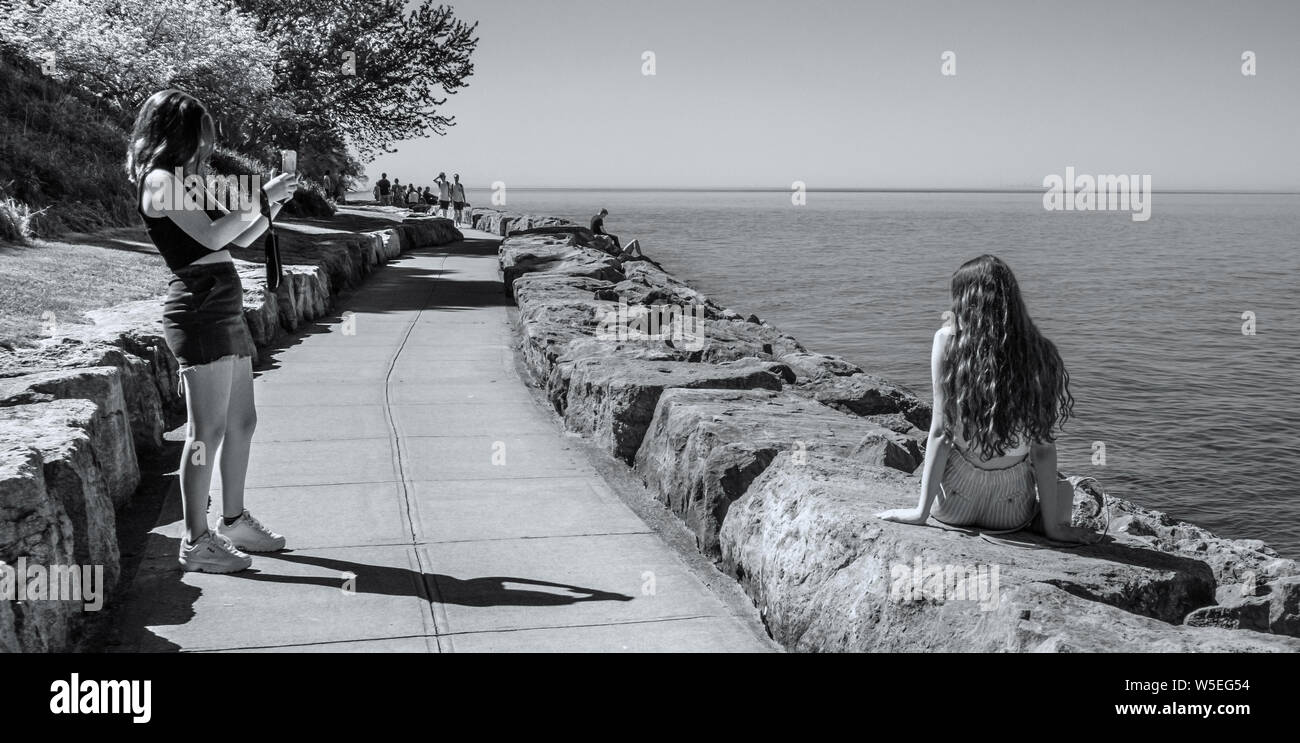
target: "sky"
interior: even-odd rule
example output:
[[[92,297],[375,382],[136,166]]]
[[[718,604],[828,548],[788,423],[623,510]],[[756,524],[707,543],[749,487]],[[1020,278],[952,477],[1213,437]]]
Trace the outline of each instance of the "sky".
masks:
[[[1300,190],[1300,0],[997,1],[749,0],[448,0],[460,18],[479,22],[474,76],[443,108],[458,120],[448,135],[395,143],[399,150],[368,163],[367,174],[427,184],[439,170],[457,171],[470,186],[610,188],[733,187],[788,189],[798,180],[809,188],[1042,188],[1044,177],[1073,166],[1079,174],[1151,174],[1154,189]],[[1256,75],[1242,75],[1244,51],[1255,52]],[[943,53],[955,54],[955,75],[942,75]],[[646,51],[654,53],[655,75],[642,74]]]

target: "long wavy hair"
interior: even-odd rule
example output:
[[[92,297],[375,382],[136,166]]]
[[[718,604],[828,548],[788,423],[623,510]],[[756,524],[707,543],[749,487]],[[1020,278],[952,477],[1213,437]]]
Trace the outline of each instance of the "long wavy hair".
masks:
[[[142,105],[135,120],[127,150],[126,165],[127,174],[132,183],[140,183],[148,172],[158,168],[170,171],[194,162],[200,166],[210,157],[215,146],[215,125],[205,106],[194,96],[176,89],[168,89],[153,94]]]
[[[1053,442],[1055,427],[1063,425],[1073,413],[1074,400],[1069,391],[1069,376],[1056,346],[1039,331],[1027,312],[1017,281],[1009,266],[996,256],[983,255],[965,263],[951,276],[952,310],[955,320],[946,350],[946,365],[941,381],[945,395],[945,420],[950,432],[958,425],[967,444],[987,460],[1005,455],[1007,449],[1022,443]]]

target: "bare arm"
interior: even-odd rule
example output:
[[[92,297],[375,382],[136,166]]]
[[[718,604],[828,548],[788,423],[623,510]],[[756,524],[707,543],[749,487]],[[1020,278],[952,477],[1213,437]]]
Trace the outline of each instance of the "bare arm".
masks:
[[[909,509],[893,509],[876,514],[882,519],[904,523],[922,524],[928,519],[932,504],[939,491],[949,453],[950,443],[947,436],[944,417],[945,397],[942,382],[945,349],[950,331],[946,326],[936,332],[931,356],[933,408],[922,474],[921,490],[917,507]]]
[[[265,231],[280,212],[286,202],[273,200],[270,206],[270,220],[261,215],[230,243],[245,248],[249,246]],[[278,177],[266,185],[279,196],[281,191],[287,192],[289,199],[296,189],[297,179],[296,175],[287,179],[283,176]],[[218,200],[212,199],[218,204],[218,209],[224,213],[229,214],[230,210]],[[273,184],[282,184],[277,189]]]
[[[1042,517],[1044,536],[1058,541],[1072,543],[1091,543],[1097,541],[1098,535],[1090,530],[1072,526],[1071,521],[1073,504],[1072,489],[1063,493],[1058,484],[1058,457],[1055,443],[1036,443],[1030,448]]]
[[[173,174],[158,169],[147,175],[142,206],[150,216],[168,216],[188,235],[211,251],[219,251],[232,244],[247,248],[270,224],[260,213],[260,197],[245,209],[232,212],[205,188],[202,195],[208,199],[208,203],[216,203],[223,216],[213,220],[200,206],[200,193],[185,193],[183,204],[163,197],[166,192],[179,187],[179,182]],[[279,176],[265,186],[273,201],[271,208],[272,218],[278,213],[281,206],[276,197],[291,197],[296,186],[296,177]]]
[[[241,247],[248,247],[270,226],[270,222],[266,217],[259,215],[258,219],[247,227],[247,229],[233,240],[231,244]],[[277,216],[284,204],[277,202],[271,205],[270,211],[272,221]]]
[[[142,195],[142,207],[149,216],[167,216],[197,242],[212,251],[222,250],[259,220],[265,223],[260,214],[260,204],[253,204],[249,209],[228,213],[215,220],[199,207],[198,194],[184,194],[183,189],[178,192],[184,195],[182,202],[170,197],[181,185],[175,176],[162,170],[155,170],[147,175]]]

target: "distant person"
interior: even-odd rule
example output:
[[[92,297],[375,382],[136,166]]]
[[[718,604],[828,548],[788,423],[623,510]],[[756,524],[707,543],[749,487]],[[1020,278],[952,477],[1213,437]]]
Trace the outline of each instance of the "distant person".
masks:
[[[407,194],[406,202],[408,206],[416,206],[420,201],[420,193],[417,187],[410,185]]]
[[[389,205],[398,205],[403,195],[403,189],[400,184],[400,180],[394,177],[392,185],[392,194],[389,200]]]
[[[454,220],[456,224],[461,224],[463,220],[463,211],[466,204],[466,199],[464,187],[459,180],[459,174],[453,174],[454,181],[450,187],[450,196],[455,215]]]
[[[327,198],[332,198],[334,195],[334,185],[330,170],[326,170],[322,178],[322,184],[324,192]]]
[[[430,187],[426,186],[424,189],[422,196],[424,203],[428,204],[432,208],[436,206],[437,201],[437,197]]]
[[[450,185],[447,180],[445,172],[440,172],[434,182],[438,185],[439,193],[438,199],[439,215],[444,218],[447,216],[447,211],[450,205]]]
[[[376,187],[378,192],[378,196],[377,200],[380,205],[387,205],[391,203],[390,192],[391,194],[392,184],[388,179],[386,173],[381,173],[381,178],[377,183]]]
[[[621,250],[622,248],[618,237],[606,232],[604,228],[604,220],[608,213],[608,209],[602,208],[598,214],[592,217],[590,224],[591,231],[597,235],[602,235],[611,239],[617,249]]]
[[[228,246],[248,247],[261,236],[284,203],[292,198],[299,182],[296,173],[281,174],[264,183],[250,208],[232,211],[219,204],[206,209],[210,196],[202,186],[187,188],[183,183],[205,169],[217,143],[215,123],[201,102],[180,90],[165,90],[148,97],[137,114],[127,148],[126,165],[129,180],[136,184],[136,204],[149,236],[173,274],[162,312],[164,341],[179,363],[179,385],[187,406],[186,438],[179,469],[184,525],[177,559],[183,570],[226,574],[246,569],[253,563],[247,552],[266,552],[284,549],[286,539],[265,527],[244,508],[244,491],[251,444],[256,422],[252,362],[256,349],[243,317],[243,287]],[[208,524],[209,493],[214,465],[221,469],[222,517],[214,532]],[[184,194],[180,204],[169,194]]]
[[[930,516],[950,526],[1009,531],[1027,528],[1041,515],[1041,533],[1054,541],[1075,543],[1096,541],[1094,532],[1070,526],[1073,489],[1058,489],[1055,429],[1072,416],[1074,400],[1068,388],[1069,377],[1056,346],[1039,331],[1030,317],[1011,269],[998,258],[986,254],[965,263],[951,276],[953,322],[935,332],[931,356],[933,410],[917,507],[882,511],[877,517],[901,523],[924,524]]]

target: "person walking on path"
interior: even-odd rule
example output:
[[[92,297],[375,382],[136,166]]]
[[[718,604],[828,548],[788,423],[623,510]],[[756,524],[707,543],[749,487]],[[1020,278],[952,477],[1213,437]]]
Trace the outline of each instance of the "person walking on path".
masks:
[[[613,242],[615,247],[621,251],[622,249],[618,236],[606,232],[604,228],[604,220],[608,213],[608,209],[602,208],[599,213],[591,218],[590,225],[590,229],[594,234],[604,236],[610,238]]]
[[[340,172],[334,181],[334,194],[335,201],[339,204],[345,204],[347,191],[344,174]]]
[[[231,211],[202,186],[187,187],[188,178],[205,171],[216,144],[216,128],[205,106],[195,97],[175,89],[157,92],[144,102],[135,120],[126,155],[126,173],[137,189],[137,206],[149,236],[173,274],[163,312],[164,341],[179,363],[179,385],[187,406],[186,440],[179,468],[184,524],[178,559],[183,570],[228,573],[247,569],[253,562],[247,553],[283,550],[286,539],[263,526],[244,506],[244,490],[252,438],[256,423],[252,367],[255,345],[243,318],[243,287],[227,246],[247,247],[263,234],[283,204],[292,198],[299,182],[296,174],[280,174],[266,183],[256,195],[261,200],[241,209],[239,199],[229,204],[238,211]],[[207,522],[213,463],[221,468],[223,517],[214,533]]]
[[[453,174],[454,182],[450,188],[450,194],[455,216],[454,220],[457,225],[461,224],[463,220],[463,211],[466,204],[466,199],[464,187],[459,180],[459,174]]]
[[[445,172],[440,172],[435,180],[438,186],[439,192],[438,198],[439,216],[445,218],[447,217],[447,211],[450,204],[450,186],[447,180]]]

